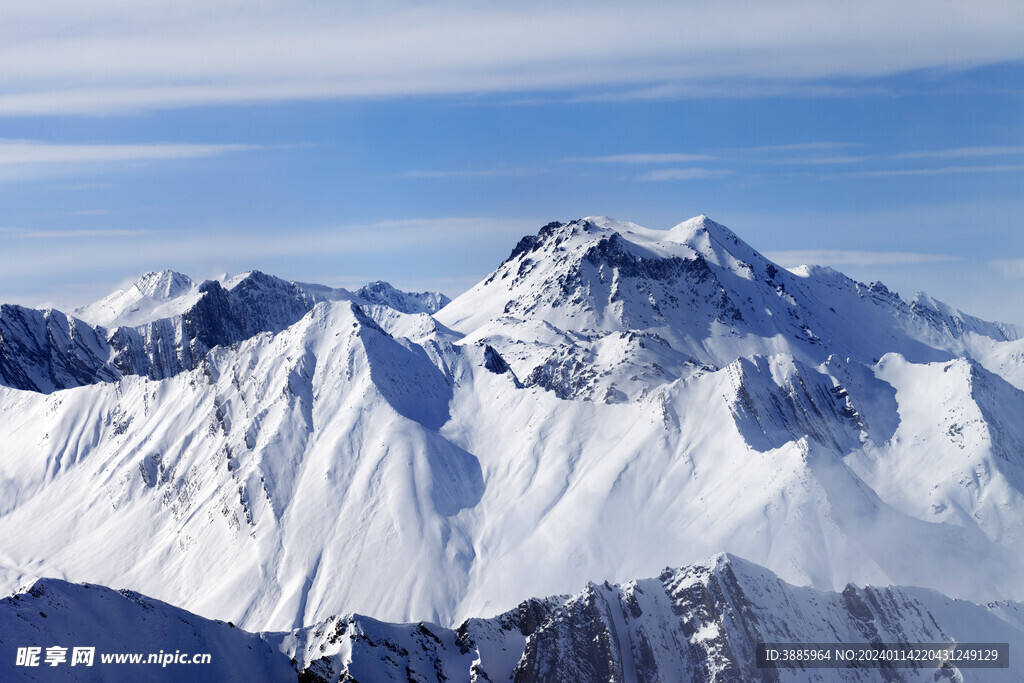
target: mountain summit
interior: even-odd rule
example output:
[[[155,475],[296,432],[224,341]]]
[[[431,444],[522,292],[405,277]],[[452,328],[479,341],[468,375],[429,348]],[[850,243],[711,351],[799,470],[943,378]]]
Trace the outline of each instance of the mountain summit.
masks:
[[[150,320],[183,312],[184,306],[166,305],[198,289],[198,284],[186,275],[169,270],[147,272],[142,275],[127,289],[117,291],[100,300],[77,309],[73,312],[74,316],[93,325],[107,327],[113,324],[126,325],[140,324]]]
[[[967,333],[1002,342],[1021,336],[1014,327],[981,321],[923,296],[907,303],[878,283],[864,285],[826,268],[786,271],[757,252],[727,228],[702,215],[662,232],[600,216],[544,226],[537,235],[525,236],[495,272],[440,311],[436,317],[447,326],[493,346],[522,379],[540,368],[542,377],[559,376],[560,393],[616,400],[707,368],[720,368],[740,357],[783,353],[815,366],[833,355],[871,364],[890,351],[918,361],[948,360],[962,354],[971,342]],[[597,370],[589,380],[578,373]],[[638,385],[630,377],[646,375]]]

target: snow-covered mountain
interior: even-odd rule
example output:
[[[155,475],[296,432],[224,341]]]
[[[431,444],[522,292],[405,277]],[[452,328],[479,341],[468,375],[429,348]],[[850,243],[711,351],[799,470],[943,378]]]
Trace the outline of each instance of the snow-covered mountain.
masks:
[[[945,360],[967,353],[974,337],[1000,341],[1020,338],[1022,331],[1012,326],[980,321],[921,294],[907,303],[878,282],[866,286],[828,268],[806,267],[790,272],[776,266],[740,240],[733,232],[702,215],[662,232],[602,217],[546,225],[536,236],[525,237],[492,275],[437,314],[440,322],[494,346],[524,381],[552,389],[561,394],[612,402],[650,392],[655,387],[698,372],[723,367],[739,357],[782,354],[816,366],[832,356],[870,364],[892,351],[914,362]]]
[[[400,312],[409,314],[422,313],[434,314],[449,303],[450,299],[442,293],[434,292],[409,293],[398,290],[385,281],[375,281],[364,286],[354,292],[356,298],[366,303],[384,305]]]
[[[1024,598],[1024,342],[1018,327],[979,320],[922,295],[905,301],[879,283],[863,284],[825,268],[782,269],[702,215],[665,232],[600,218],[550,224],[520,241],[508,259],[479,285],[432,314],[438,298],[396,297],[385,287],[349,292],[250,273],[193,287],[148,289],[171,316],[95,327],[66,314],[5,306],[0,312],[0,413],[5,443],[0,475],[0,586],[9,591],[41,575],[128,587],[200,614],[254,630],[289,630],[353,611],[392,621],[430,621],[451,627],[468,617],[505,612],[531,596],[566,594],[589,581],[626,581],[726,551],[748,558],[794,584],[841,592],[848,583],[918,585],[977,602]]]
[[[40,671],[14,665],[19,643],[57,643],[67,647],[88,643],[96,649],[93,668],[59,666],[44,672],[47,680],[122,680],[129,671],[133,680],[298,681],[324,683],[341,681],[595,681],[850,681],[1019,680],[1013,669],[932,668],[758,669],[755,650],[758,643],[831,641],[840,643],[901,642],[939,643],[1006,642],[1012,654],[1024,646],[1024,604],[1009,602],[980,606],[919,588],[846,586],[841,592],[824,592],[787,584],[767,570],[733,556],[722,554],[683,568],[663,570],[658,577],[616,585],[591,583],[575,594],[523,600],[516,608],[491,618],[469,618],[453,629],[425,621],[395,624],[355,614],[333,615],[318,623],[288,632],[249,633],[221,621],[211,621],[131,591],[45,579],[0,603],[0,675],[6,680]],[[148,654],[157,647],[172,648],[188,654],[211,653],[210,665],[103,665],[102,655]]]
[[[375,282],[354,294],[346,290],[286,281],[257,271],[197,284],[183,274],[167,271],[145,273],[132,286],[79,309],[72,316],[53,309],[42,311],[7,305],[0,308],[0,380],[6,386],[45,393],[137,374],[159,380],[195,368],[211,348],[237,343],[261,332],[279,332],[298,321],[318,302],[352,300],[366,305],[384,304],[408,313],[432,312],[448,298],[438,292],[404,293],[383,282]]]
[[[186,275],[169,270],[156,272],[148,272],[142,275],[127,289],[117,291],[100,300],[74,310],[73,316],[94,326],[109,328],[120,326],[137,326],[154,320],[184,313],[196,301],[199,285]]]

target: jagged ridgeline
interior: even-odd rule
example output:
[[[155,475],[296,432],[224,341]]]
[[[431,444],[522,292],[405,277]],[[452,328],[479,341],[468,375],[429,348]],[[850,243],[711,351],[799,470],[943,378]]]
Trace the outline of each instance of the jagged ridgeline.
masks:
[[[151,632],[163,633],[182,652],[211,652],[211,665],[187,669],[193,680],[334,683],[338,681],[447,681],[539,683],[549,681],[864,681],[1013,680],[1012,670],[958,669],[760,669],[755,665],[757,643],[830,641],[847,643],[894,642],[1006,642],[1011,653],[1024,646],[1023,605],[1004,602],[983,607],[962,601],[953,601],[926,589],[899,587],[880,588],[848,586],[838,593],[791,586],[764,569],[733,556],[721,555],[680,569],[665,569],[658,577],[617,584],[589,584],[576,594],[527,599],[513,609],[490,618],[469,618],[453,629],[429,622],[389,623],[357,614],[337,615],[295,631],[251,633],[220,621],[209,620],[131,591],[115,591],[99,586],[44,579],[0,604],[0,624],[9,642],[78,642],[87,627],[98,653],[147,653],[152,647]],[[11,665],[15,655],[0,643],[0,672],[13,677],[25,671]],[[161,672],[177,681],[186,664]]]
[[[446,648],[464,619],[507,612],[531,597],[572,593],[591,580],[627,581],[730,551],[770,570],[787,582],[841,595],[848,583],[921,586],[976,603],[1021,599],[1024,586],[1024,342],[1017,326],[980,320],[920,294],[905,300],[879,283],[860,283],[826,267],[782,268],[704,215],[665,231],[598,217],[549,224],[521,240],[489,276],[450,303],[441,294],[404,294],[382,282],[351,292],[253,273],[200,284],[171,272],[147,274],[133,286],[69,314],[5,306],[0,312],[0,397],[5,457],[0,458],[0,581],[8,593],[42,575],[128,587],[206,617],[230,620],[249,631],[290,631],[355,611],[389,622],[427,622]],[[707,629],[679,635],[694,648]],[[532,650],[525,639],[508,672]]]
[[[45,393],[93,383],[113,381],[125,375],[138,375],[160,380],[198,367],[213,347],[231,345],[265,332],[278,333],[299,320],[319,301],[351,300],[366,304],[383,304],[405,313],[433,312],[449,301],[443,294],[432,292],[413,294],[398,291],[385,282],[374,282],[355,292],[286,281],[255,271],[221,282],[213,280],[197,284],[185,275],[171,271],[146,273],[130,287],[68,314],[53,309],[39,310],[11,305],[0,306],[0,382],[9,387]]]

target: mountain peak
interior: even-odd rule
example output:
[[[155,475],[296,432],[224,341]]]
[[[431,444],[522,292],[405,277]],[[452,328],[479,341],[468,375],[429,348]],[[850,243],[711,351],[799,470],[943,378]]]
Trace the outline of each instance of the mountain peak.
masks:
[[[685,242],[696,236],[708,233],[717,230],[727,230],[725,227],[712,220],[705,214],[701,214],[684,221],[669,229],[667,237],[673,241],[681,242]]]
[[[162,270],[160,271],[149,271],[140,276],[133,285],[138,292],[145,296],[160,300],[165,300],[177,297],[195,287],[196,283],[189,276],[170,270]]]
[[[367,284],[354,292],[356,296],[367,303],[384,305],[404,313],[412,314],[417,313],[424,313],[433,314],[450,302],[449,298],[442,293],[429,291],[416,293],[399,290],[387,282],[378,280]]]
[[[664,234],[663,241],[684,244],[717,265],[727,266],[736,261],[748,263],[757,263],[766,262],[765,258],[736,235],[733,231],[711,219],[704,213],[676,225]]]
[[[88,323],[105,327],[132,326],[146,323],[157,318],[170,316],[187,309],[199,285],[186,275],[170,270],[148,271],[138,277],[130,287],[116,291],[99,300],[74,310],[75,316]]]

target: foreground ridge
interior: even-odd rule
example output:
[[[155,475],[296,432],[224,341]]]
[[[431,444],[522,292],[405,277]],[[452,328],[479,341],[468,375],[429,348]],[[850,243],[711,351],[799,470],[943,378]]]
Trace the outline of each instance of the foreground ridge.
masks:
[[[1008,642],[1011,652],[1024,645],[1024,604],[1004,602],[981,606],[919,588],[848,586],[840,593],[790,586],[762,567],[725,553],[686,567],[664,570],[659,577],[620,584],[589,584],[575,595],[526,600],[513,610],[490,618],[470,618],[453,630],[427,622],[395,624],[357,615],[333,616],[319,623],[289,632],[252,634],[221,622],[208,620],[131,591],[46,579],[0,603],[0,672],[6,678],[26,671],[13,666],[15,645],[41,642],[73,645],[90,641],[100,653],[143,653],[178,650],[189,653],[213,653],[210,666],[173,665],[165,669],[97,664],[89,673],[101,680],[116,680],[130,670],[135,680],[188,680],[312,682],[437,680],[489,682],[576,681],[875,681],[884,677],[879,669],[758,669],[754,649],[762,642]],[[961,672],[949,665],[941,669],[885,669],[887,681],[961,680]],[[971,680],[1016,680],[1012,670],[973,670]],[[67,667],[51,671],[56,677],[75,672]]]

